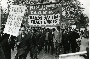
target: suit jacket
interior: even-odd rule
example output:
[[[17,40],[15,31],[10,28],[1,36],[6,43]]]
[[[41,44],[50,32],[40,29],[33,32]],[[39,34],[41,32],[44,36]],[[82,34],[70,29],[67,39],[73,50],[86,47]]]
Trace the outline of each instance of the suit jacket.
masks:
[[[0,45],[0,59],[5,59],[5,56],[1,47]]]
[[[53,36],[52,32],[49,32],[48,37],[49,42],[52,43],[53,41]]]
[[[9,34],[4,34],[1,39],[0,44],[2,47],[2,49],[4,53],[6,59],[11,59],[11,49],[10,45],[8,41],[9,37]]]
[[[9,45],[8,44],[8,40],[10,35],[9,34],[5,34],[1,37],[0,44],[2,47]]]
[[[71,46],[76,48],[78,46],[76,40],[79,36],[76,32],[73,31],[71,34],[71,39],[70,40]]]
[[[22,39],[19,45],[20,45],[20,48],[23,48],[27,46],[27,48],[30,44],[29,45],[29,40],[31,36],[29,33],[27,36],[26,34],[24,38],[22,38]]]
[[[30,49],[30,44],[32,44],[28,41],[30,41],[30,37],[32,37],[28,34],[29,35],[25,35],[24,39],[23,37],[18,47],[18,51],[17,49],[18,55],[21,55],[25,53],[25,51]]]

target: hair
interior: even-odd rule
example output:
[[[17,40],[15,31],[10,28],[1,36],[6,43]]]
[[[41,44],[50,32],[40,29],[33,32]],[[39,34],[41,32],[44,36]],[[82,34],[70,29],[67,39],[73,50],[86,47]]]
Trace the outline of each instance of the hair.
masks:
[[[53,28],[53,32],[54,31],[57,29]]]

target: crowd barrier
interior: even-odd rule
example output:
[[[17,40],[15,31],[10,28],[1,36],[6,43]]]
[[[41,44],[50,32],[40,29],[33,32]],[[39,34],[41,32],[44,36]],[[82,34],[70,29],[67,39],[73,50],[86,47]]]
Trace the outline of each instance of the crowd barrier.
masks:
[[[75,58],[80,59],[84,59],[84,58],[79,56],[79,55],[86,54],[88,52],[86,51],[83,51],[81,52],[72,53],[64,54],[59,55],[59,59],[77,59]]]

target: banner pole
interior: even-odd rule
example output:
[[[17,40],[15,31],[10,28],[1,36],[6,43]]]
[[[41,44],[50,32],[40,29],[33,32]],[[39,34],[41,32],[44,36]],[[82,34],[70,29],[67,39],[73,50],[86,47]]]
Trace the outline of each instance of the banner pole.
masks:
[[[2,15],[1,10],[2,7],[0,5],[0,36],[1,34],[1,13]]]

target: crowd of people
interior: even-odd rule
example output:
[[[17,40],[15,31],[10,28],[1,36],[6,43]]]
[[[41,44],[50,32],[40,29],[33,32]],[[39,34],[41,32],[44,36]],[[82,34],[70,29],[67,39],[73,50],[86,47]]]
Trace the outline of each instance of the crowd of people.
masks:
[[[79,47],[77,43],[77,40],[75,39],[82,38],[82,36],[86,36],[84,37],[88,38],[88,35],[84,35],[84,33],[85,32],[74,29],[69,28],[65,29],[61,29],[57,27],[52,29],[46,28],[48,29],[43,28],[39,29],[25,29],[26,28],[25,27],[21,27],[21,28],[19,31],[19,35],[16,37],[12,35],[2,33],[1,36],[0,42],[0,46],[1,46],[4,53],[6,59],[11,59],[11,48],[14,52],[14,48],[17,48],[17,53],[15,57],[15,59],[26,59],[28,53],[30,53],[30,58],[33,59],[38,59],[37,55],[43,50],[46,52],[44,53],[50,53],[51,55],[55,55],[56,57],[60,55],[59,54],[62,52],[61,48],[65,49],[64,50],[63,54],[69,53],[71,51],[73,53],[74,53],[80,50],[81,49],[77,47]],[[24,28],[23,30],[22,28],[23,28]]]

